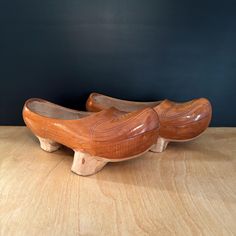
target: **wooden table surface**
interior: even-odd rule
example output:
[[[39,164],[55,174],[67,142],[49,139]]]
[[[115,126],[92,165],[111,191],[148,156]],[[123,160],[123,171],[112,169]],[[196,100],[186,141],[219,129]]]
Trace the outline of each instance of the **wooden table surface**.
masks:
[[[210,128],[200,137],[194,141],[186,143],[173,143],[169,145],[166,151],[160,154],[149,152],[139,158],[119,163],[110,163],[98,174],[88,177],[81,177],[74,174],[70,171],[73,155],[71,150],[64,148],[54,153],[47,153],[40,149],[36,138],[24,127],[0,127],[0,235],[67,235],[133,235],[236,235],[236,128]]]

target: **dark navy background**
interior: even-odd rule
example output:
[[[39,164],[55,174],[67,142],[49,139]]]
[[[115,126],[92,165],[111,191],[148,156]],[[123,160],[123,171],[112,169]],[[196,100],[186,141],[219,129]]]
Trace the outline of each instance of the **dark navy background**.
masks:
[[[126,99],[145,101],[167,98],[177,101],[184,101],[198,97],[206,97],[210,99],[213,105],[213,117],[212,126],[236,126],[236,1],[218,1],[148,0],[14,0],[0,0],[0,95],[0,125],[17,125],[22,124],[21,111],[25,99],[32,97],[41,97],[68,107],[82,109],[89,93],[95,91],[109,95]]]

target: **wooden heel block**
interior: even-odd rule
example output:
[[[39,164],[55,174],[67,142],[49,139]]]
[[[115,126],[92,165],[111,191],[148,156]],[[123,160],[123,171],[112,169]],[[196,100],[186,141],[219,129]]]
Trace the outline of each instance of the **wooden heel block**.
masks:
[[[61,145],[60,144],[56,142],[51,140],[38,137],[40,143],[40,147],[45,151],[49,152],[53,152],[59,149]]]
[[[89,154],[77,151],[75,151],[74,158],[71,170],[75,173],[79,175],[86,176],[94,174],[101,170],[107,163],[107,162],[100,160],[96,159],[96,157],[92,156]]]
[[[156,144],[154,144],[150,150],[150,151],[159,153],[164,151],[166,148],[169,142],[169,141],[164,138],[160,137],[159,137]]]

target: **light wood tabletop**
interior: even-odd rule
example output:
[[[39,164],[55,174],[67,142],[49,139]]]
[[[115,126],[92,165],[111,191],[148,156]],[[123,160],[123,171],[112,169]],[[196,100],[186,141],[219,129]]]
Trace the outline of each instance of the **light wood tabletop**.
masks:
[[[37,139],[24,127],[0,127],[0,235],[67,235],[104,235],[108,236],[115,235],[215,235],[236,235],[236,128],[209,128],[202,136],[195,140],[187,143],[171,143],[165,152],[161,153],[148,152],[139,158],[119,163],[110,163],[101,171],[95,175],[87,177],[80,177],[70,171],[73,155],[72,151],[66,148],[53,153],[48,153],[40,149]]]

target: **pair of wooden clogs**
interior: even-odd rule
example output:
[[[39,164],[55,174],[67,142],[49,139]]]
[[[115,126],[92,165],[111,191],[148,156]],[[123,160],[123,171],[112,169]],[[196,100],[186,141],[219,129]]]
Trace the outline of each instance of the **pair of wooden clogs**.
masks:
[[[55,151],[59,148],[61,144],[73,149],[75,153],[71,171],[84,176],[94,174],[103,168],[109,162],[115,162],[130,159],[139,156],[149,150],[156,152],[163,152],[170,141],[178,142],[187,141],[195,138],[201,134],[208,126],[211,119],[212,111],[210,102],[204,98],[197,99],[184,103],[177,103],[166,100],[155,102],[134,102],[121,100],[95,93],[92,93],[87,100],[86,107],[89,112],[83,112],[66,108],[41,99],[30,99],[26,101],[23,110],[23,117],[27,126],[39,139],[41,148],[46,151],[51,152]]]

